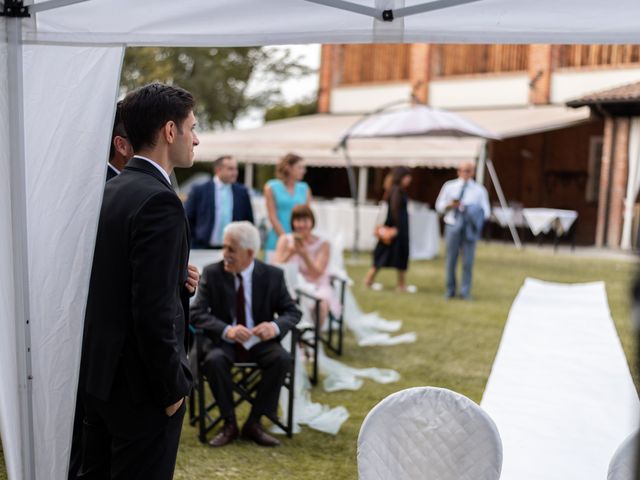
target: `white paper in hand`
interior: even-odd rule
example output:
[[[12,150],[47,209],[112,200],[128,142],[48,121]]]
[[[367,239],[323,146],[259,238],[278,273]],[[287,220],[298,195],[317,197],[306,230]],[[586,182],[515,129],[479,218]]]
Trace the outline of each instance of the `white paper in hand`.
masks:
[[[256,335],[252,335],[248,340],[242,343],[242,344],[246,350],[248,350],[254,346],[256,344],[261,342],[261,339],[257,336]]]

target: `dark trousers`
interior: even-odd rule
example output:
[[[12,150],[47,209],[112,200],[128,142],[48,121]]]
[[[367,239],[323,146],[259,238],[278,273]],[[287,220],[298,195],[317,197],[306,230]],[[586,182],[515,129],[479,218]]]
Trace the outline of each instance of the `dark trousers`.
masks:
[[[251,411],[250,418],[257,421],[262,415],[276,415],[280,390],[283,384],[285,376],[291,364],[290,354],[275,339],[270,341],[258,343],[249,350],[250,361],[257,363],[261,370],[261,379],[256,392],[256,400]],[[236,356],[235,345],[222,341],[219,345],[206,340],[204,347],[204,359],[201,366],[202,371],[207,379],[214,397],[219,406],[221,416],[226,419],[235,419],[233,399],[233,385],[231,373],[231,368]]]
[[[167,417],[164,408],[150,403],[141,403],[133,404],[123,380],[118,379],[108,403],[86,394],[84,401],[85,415],[84,420],[82,468],[78,478],[85,480],[172,480],[174,472],[177,452],[185,409],[184,403],[172,417]]]
[[[83,403],[78,392],[76,404],[72,434],[72,440],[69,464],[68,480],[76,480],[79,473],[82,461],[82,434],[83,430],[84,408]]]

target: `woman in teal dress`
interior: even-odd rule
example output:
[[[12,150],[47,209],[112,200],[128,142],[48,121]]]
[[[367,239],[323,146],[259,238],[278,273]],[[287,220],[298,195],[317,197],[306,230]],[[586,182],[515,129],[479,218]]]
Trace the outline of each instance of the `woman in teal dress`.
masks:
[[[267,255],[275,250],[278,238],[287,233],[291,233],[291,211],[297,205],[303,204],[310,205],[312,196],[308,184],[302,181],[306,170],[303,159],[297,155],[289,153],[280,160],[276,167],[277,179],[268,180],[264,188],[264,193],[269,220],[272,226],[265,244]]]

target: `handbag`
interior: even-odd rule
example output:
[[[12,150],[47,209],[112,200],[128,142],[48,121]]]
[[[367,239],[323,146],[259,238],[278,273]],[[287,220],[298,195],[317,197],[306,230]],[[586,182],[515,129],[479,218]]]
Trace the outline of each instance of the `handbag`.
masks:
[[[398,230],[396,227],[384,225],[381,221],[384,210],[381,208],[378,213],[377,218],[377,222],[373,232],[374,236],[382,243],[385,245],[390,245],[398,234]]]
[[[398,230],[396,227],[381,225],[377,225],[375,229],[374,234],[379,240],[379,241],[385,245],[390,245],[394,240],[398,234]]]

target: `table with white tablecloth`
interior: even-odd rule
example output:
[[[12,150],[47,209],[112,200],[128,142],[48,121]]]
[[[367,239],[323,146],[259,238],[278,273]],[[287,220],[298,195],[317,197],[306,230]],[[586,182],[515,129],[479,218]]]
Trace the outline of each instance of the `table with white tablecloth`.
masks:
[[[578,215],[577,211],[571,210],[548,208],[525,208],[503,207],[493,206],[492,211],[491,220],[505,229],[511,221],[516,228],[523,229],[528,229],[536,237],[552,233],[554,236],[554,243],[557,248],[560,237],[570,235],[572,246],[575,242],[575,225]]]
[[[409,209],[410,249],[410,259],[414,260],[431,259],[438,255],[440,246],[440,224],[438,214],[425,204],[416,202],[409,202]]]
[[[522,213],[522,208],[493,206],[491,210],[492,212],[490,220],[496,223],[503,228],[507,228],[510,221],[516,227],[522,227],[527,225]]]
[[[578,217],[578,213],[573,210],[569,210],[546,208],[523,208],[522,213],[526,221],[534,236],[536,236],[542,233],[546,234],[553,230],[554,233],[559,236],[567,234]]]

